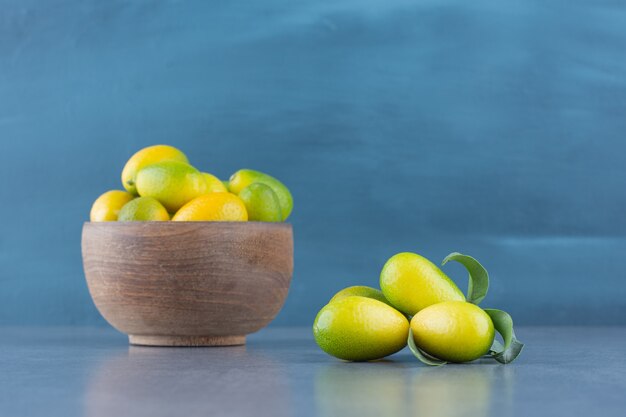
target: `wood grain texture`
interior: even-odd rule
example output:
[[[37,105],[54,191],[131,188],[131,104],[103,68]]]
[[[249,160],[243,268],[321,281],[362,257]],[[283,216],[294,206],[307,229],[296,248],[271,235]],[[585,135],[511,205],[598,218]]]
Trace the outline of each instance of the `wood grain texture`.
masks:
[[[130,343],[177,346],[244,344],[246,335],[264,327],[278,314],[287,296],[293,270],[293,239],[291,225],[283,223],[237,222],[122,222],[91,223],[86,222],[83,227],[82,242],[83,264],[89,290],[96,306],[105,319],[115,328],[131,336]]]
[[[141,335],[129,335],[129,342],[134,345],[153,346],[170,346],[174,347],[193,346],[232,346],[245,344],[246,340],[246,336],[163,336]]]

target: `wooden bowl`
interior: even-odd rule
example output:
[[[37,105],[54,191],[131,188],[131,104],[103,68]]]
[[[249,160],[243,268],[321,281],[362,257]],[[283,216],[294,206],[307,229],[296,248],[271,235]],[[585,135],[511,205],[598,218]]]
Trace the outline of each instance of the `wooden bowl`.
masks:
[[[245,336],[266,326],[278,314],[286,298],[293,270],[293,238],[291,225],[284,223],[234,222],[86,222],[83,227],[82,240],[83,265],[89,290],[95,304],[102,315],[113,327],[129,335],[130,344],[164,346],[197,346],[240,345],[245,343]]]

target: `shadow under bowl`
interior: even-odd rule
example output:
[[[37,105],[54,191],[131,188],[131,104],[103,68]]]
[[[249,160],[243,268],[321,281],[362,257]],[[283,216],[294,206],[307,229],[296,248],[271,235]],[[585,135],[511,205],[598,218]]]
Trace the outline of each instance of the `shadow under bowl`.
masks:
[[[128,335],[130,344],[162,346],[220,346],[245,344],[245,336],[267,326],[281,310],[287,296],[293,270],[293,238],[291,225],[286,223],[240,222],[85,222],[82,234],[82,253],[84,270],[91,297],[102,316],[116,329]]]

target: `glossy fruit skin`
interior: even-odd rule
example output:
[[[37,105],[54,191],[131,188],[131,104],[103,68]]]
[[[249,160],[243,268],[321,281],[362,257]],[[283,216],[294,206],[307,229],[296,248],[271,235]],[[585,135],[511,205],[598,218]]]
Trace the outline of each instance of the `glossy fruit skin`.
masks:
[[[184,205],[172,218],[173,221],[248,221],[248,216],[244,203],[236,195],[229,193],[210,193],[196,198]]]
[[[330,303],[323,307],[317,315],[313,325],[313,332],[316,343],[327,353],[340,359],[352,361],[366,361],[380,359],[397,352],[406,346],[409,327],[409,323],[406,317],[388,305],[375,299],[357,296],[349,296]]]
[[[450,301],[429,306],[416,314],[412,319],[410,324],[415,343],[418,347],[434,357],[447,361],[460,363],[475,360],[486,354],[492,345],[496,333],[490,316],[479,307],[473,304],[461,301]]]
[[[210,173],[202,172],[202,174],[207,184],[206,193],[216,192],[228,192],[228,190],[225,186],[222,181]]]
[[[333,296],[329,302],[333,302],[344,298],[350,296],[358,296],[370,298],[380,301],[386,304],[392,306],[380,290],[371,287],[365,286],[352,286],[343,289],[338,292]]]
[[[118,217],[118,221],[166,221],[170,220],[169,214],[163,205],[156,199],[149,197],[138,197],[124,205],[120,211]]]
[[[281,182],[275,178],[267,174],[258,171],[247,169],[241,169],[233,174],[230,178],[229,183],[229,190],[233,193],[238,194],[252,183],[262,183],[271,187],[276,194],[280,204],[282,215],[282,220],[285,221],[291,213],[293,208],[293,198],[288,188]]]
[[[137,152],[128,160],[123,169],[121,176],[122,183],[125,189],[132,194],[138,195],[135,182],[137,173],[143,168],[154,163],[170,160],[176,161],[184,163],[188,163],[188,159],[184,153],[176,148],[168,145],[154,145],[142,149]]]
[[[145,197],[151,197],[155,198],[161,202],[169,212],[175,212],[188,202],[197,197],[207,192],[207,183],[204,176],[195,168],[185,163],[174,161],[165,161],[146,166],[137,173],[136,180],[136,187],[140,196]]]
[[[245,204],[248,214],[248,220],[253,221],[274,222],[278,222],[282,221],[281,207],[278,198],[272,188],[262,183],[253,183],[242,190],[238,195]]]
[[[446,301],[465,301],[465,297],[456,284],[435,265],[427,259],[415,253],[403,252],[392,256],[383,267],[380,277],[380,286],[384,295],[395,308],[411,316],[431,305]]]
[[[113,221],[117,221],[119,212],[123,206],[134,198],[134,195],[128,192],[119,190],[111,190],[104,193],[97,198],[93,204],[90,213],[90,221],[94,222]]]

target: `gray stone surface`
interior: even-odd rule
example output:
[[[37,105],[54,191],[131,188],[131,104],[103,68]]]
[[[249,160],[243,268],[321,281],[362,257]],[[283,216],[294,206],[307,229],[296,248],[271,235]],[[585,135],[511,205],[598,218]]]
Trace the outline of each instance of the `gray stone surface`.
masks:
[[[346,363],[328,356],[315,346],[308,328],[272,328],[251,336],[247,346],[224,348],[155,348],[128,346],[125,338],[111,329],[87,328],[0,328],[0,416],[111,416],[253,416],[257,417],[308,416],[422,416],[435,417],[473,416],[623,416],[626,408],[626,327],[520,327],[516,333],[527,344],[522,356],[512,365],[503,366],[491,361],[480,363],[429,368],[415,361],[406,349],[387,360],[373,363]]]

